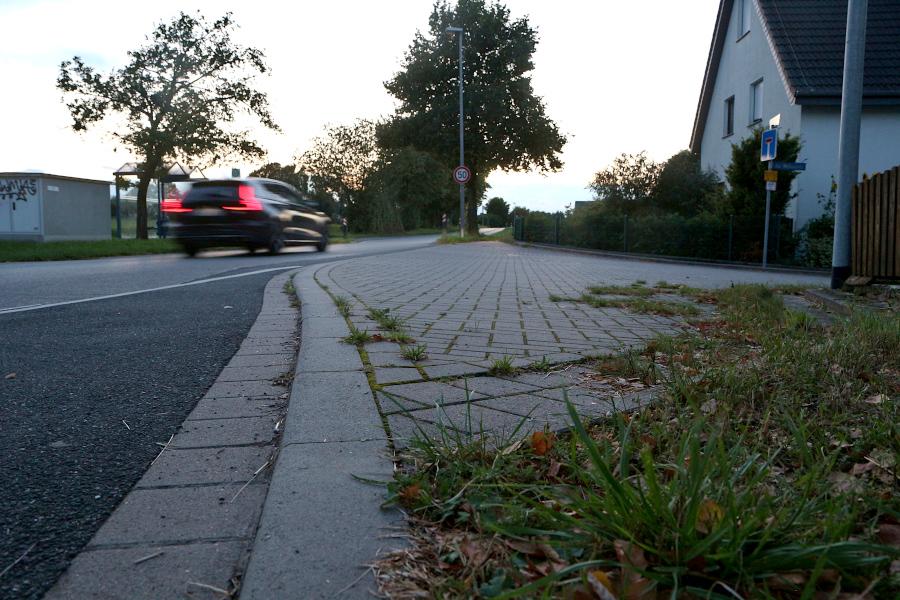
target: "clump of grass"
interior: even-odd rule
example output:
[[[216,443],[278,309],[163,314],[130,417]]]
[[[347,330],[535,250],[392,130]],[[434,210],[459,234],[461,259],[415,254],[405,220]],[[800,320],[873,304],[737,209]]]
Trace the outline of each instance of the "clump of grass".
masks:
[[[473,234],[467,234],[461,237],[457,234],[446,234],[441,236],[437,241],[438,244],[454,244],[484,241],[488,241],[492,239],[491,237],[480,235],[482,234],[471,235]]]
[[[289,277],[285,282],[282,289],[285,294],[289,296],[289,300],[290,304],[293,308],[299,308],[300,304],[293,281],[293,279]]]
[[[381,564],[380,581],[448,598],[503,595],[507,597],[586,597],[600,584],[620,598],[636,597],[642,589],[654,597],[715,598],[818,598],[850,593],[878,599],[899,597],[900,581],[890,575],[891,562],[900,559],[900,550],[879,541],[894,539],[900,507],[896,491],[897,457],[900,453],[900,315],[860,313],[826,328],[814,327],[785,309],[778,294],[760,286],[741,286],[713,293],[724,318],[684,335],[659,339],[646,352],[622,355],[617,365],[624,372],[640,373],[653,363],[654,373],[666,372],[658,402],[637,412],[585,426],[570,404],[571,434],[556,440],[545,431],[495,446],[478,439],[426,438],[414,442],[389,488],[389,500],[404,505],[417,520],[414,548]]]
[[[361,346],[372,341],[372,337],[367,330],[360,330],[355,327],[351,326],[350,333],[347,337],[343,338],[343,342],[352,345]]]
[[[542,358],[529,364],[527,368],[528,370],[544,372],[549,371],[554,366],[551,362],[547,360],[546,356],[542,356]]]
[[[589,293],[597,295],[613,295],[626,296],[649,297],[655,293],[655,289],[636,284],[629,286],[613,286],[609,285],[601,286],[593,286],[588,288]]]
[[[388,332],[384,339],[388,340],[388,341],[404,345],[415,343],[415,339],[410,336],[406,331],[402,329],[397,330]]]
[[[512,375],[517,371],[513,366],[511,356],[505,355],[502,357],[494,360],[488,370],[488,373],[495,376],[500,375]]]
[[[406,359],[415,362],[421,361],[427,359],[427,347],[424,345],[417,345],[413,346],[404,346],[400,354]]]
[[[404,320],[390,314],[390,309],[373,309],[369,309],[369,316],[385,331],[398,331],[402,329]]]
[[[665,316],[695,316],[700,313],[696,306],[682,302],[673,302],[650,299],[643,297],[615,298],[605,298],[588,294],[584,294],[577,300],[596,308],[605,308],[609,307],[624,309],[639,313],[654,314]]]
[[[348,318],[350,314],[350,303],[348,299],[344,296],[335,296],[334,301],[337,307],[338,311],[344,318]]]

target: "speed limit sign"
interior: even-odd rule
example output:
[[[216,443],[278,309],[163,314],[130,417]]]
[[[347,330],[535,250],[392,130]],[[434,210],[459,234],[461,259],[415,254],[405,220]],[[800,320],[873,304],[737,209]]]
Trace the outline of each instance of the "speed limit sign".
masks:
[[[464,184],[468,182],[471,178],[471,172],[469,168],[464,165],[460,165],[454,169],[453,174],[453,178],[456,183],[460,184]]]

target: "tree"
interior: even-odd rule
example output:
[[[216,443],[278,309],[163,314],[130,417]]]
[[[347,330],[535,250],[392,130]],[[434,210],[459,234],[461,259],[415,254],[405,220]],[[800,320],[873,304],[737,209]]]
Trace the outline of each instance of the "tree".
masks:
[[[425,226],[435,226],[440,223],[441,216],[453,202],[450,175],[444,165],[429,154],[418,150],[410,146],[399,150],[388,150],[384,152],[375,170],[370,177],[367,188],[375,190],[383,199],[378,205],[384,210],[385,202],[399,211],[403,229],[415,229]],[[376,224],[380,222],[380,210],[374,207],[370,221],[373,231],[380,231]]]
[[[235,28],[230,12],[213,22],[181,12],[171,22],[158,25],[141,48],[129,52],[129,63],[104,77],[77,56],[61,63],[57,86],[62,91],[76,131],[83,131],[113,114],[123,115],[125,124],[116,127],[113,135],[139,158],[137,237],[147,238],[147,190],[152,179],[160,175],[167,161],[175,160],[216,162],[228,156],[260,157],[265,153],[250,137],[248,132],[225,126],[233,124],[240,113],[249,114],[271,129],[278,130],[269,112],[266,95],[250,87],[256,75],[268,72],[261,50],[235,44],[230,37]]]
[[[486,203],[485,211],[488,215],[492,215],[493,217],[492,221],[499,223],[505,226],[509,220],[510,208],[508,203],[500,197],[493,197]]]
[[[417,33],[406,54],[401,71],[385,84],[387,89],[400,102],[396,112],[388,122],[379,127],[379,141],[384,147],[401,148],[411,145],[441,159],[449,171],[458,161],[458,53],[456,40],[445,33],[448,26],[464,27],[464,64],[465,161],[474,176],[467,186],[467,220],[469,233],[477,232],[477,207],[485,189],[487,175],[497,169],[521,171],[533,168],[543,171],[559,169],[562,165],[559,155],[565,142],[555,123],[547,116],[543,100],[534,94],[531,83],[532,59],[537,43],[537,33],[526,18],[511,20],[508,8],[496,2],[488,4],[485,0],[460,0],[452,7],[442,0],[436,3],[430,16],[427,31]]]
[[[746,216],[764,216],[766,195],[764,173],[767,168],[767,163],[760,161],[760,150],[762,129],[756,128],[751,135],[738,143],[732,145],[732,160],[725,173],[730,189],[724,199],[724,204],[720,209],[723,213]],[[777,191],[771,193],[771,215],[783,214],[785,207],[793,196],[790,190],[793,181],[798,173],[790,171],[778,171]],[[798,137],[786,134],[778,141],[778,161],[795,162],[802,146]]]
[[[667,214],[677,214],[689,217],[710,209],[719,192],[720,183],[715,172],[701,170],[699,157],[688,150],[682,150],[671,157],[662,165],[652,196],[653,210]]]
[[[306,173],[297,170],[296,166],[292,165],[282,165],[276,162],[266,164],[251,172],[250,176],[277,180],[291,185],[303,194],[308,194],[309,190],[309,177]]]
[[[589,187],[596,195],[597,200],[601,201],[604,208],[614,212],[631,216],[643,212],[649,207],[651,197],[656,187],[661,170],[661,165],[649,159],[644,151],[633,155],[624,153],[615,158],[610,166],[596,174]]]
[[[310,175],[313,186],[317,192],[325,192],[335,194],[341,204],[343,214],[347,215],[352,227],[357,230],[366,217],[366,210],[363,204],[363,193],[368,179],[376,167],[379,157],[375,136],[375,124],[368,120],[357,120],[353,125],[329,126],[323,135],[314,139],[311,147],[297,159],[300,168]]]

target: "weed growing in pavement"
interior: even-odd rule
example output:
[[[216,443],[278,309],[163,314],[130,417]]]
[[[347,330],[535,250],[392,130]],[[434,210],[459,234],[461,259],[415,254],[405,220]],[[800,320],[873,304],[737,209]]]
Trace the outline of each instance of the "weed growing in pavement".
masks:
[[[414,346],[404,346],[401,352],[402,357],[408,360],[415,362],[421,361],[427,359],[427,349],[425,345],[418,345]]]
[[[385,331],[398,331],[402,329],[403,323],[403,319],[390,315],[390,309],[379,309],[369,308],[369,316]]]
[[[900,315],[860,313],[824,329],[792,315],[770,288],[738,286],[713,293],[723,318],[697,324],[696,331],[653,341],[644,352],[624,355],[596,368],[657,378],[663,390],[656,402],[631,415],[618,414],[588,427],[569,405],[572,433],[556,439],[545,431],[495,444],[476,437],[423,436],[412,444],[389,489],[389,501],[403,505],[413,517],[413,548],[384,558],[377,566],[382,589],[444,597],[589,597],[602,588],[619,598],[834,598],[850,593],[873,599],[898,598],[900,584],[890,564],[900,559],[900,498],[896,493],[900,430]]]
[[[655,289],[636,284],[629,286],[593,286],[588,288],[589,293],[597,295],[613,295],[628,296],[649,297],[655,293]]]
[[[499,375],[512,375],[517,371],[513,366],[511,356],[505,355],[502,357],[494,360],[488,370],[489,374],[494,376]]]
[[[347,337],[343,338],[343,342],[349,344],[359,346],[363,345],[372,341],[372,337],[367,330],[360,330],[352,326],[350,328],[350,333]]]
[[[406,331],[402,329],[397,330],[388,332],[385,337],[388,341],[404,345],[414,343],[415,341]]]
[[[299,308],[300,306],[299,300],[296,291],[295,287],[293,283],[293,280],[290,276],[285,282],[282,289],[285,294],[289,296],[289,300],[290,304],[293,308]]]
[[[695,316],[699,314],[699,309],[694,305],[681,302],[670,302],[639,297],[630,298],[606,298],[589,294],[584,294],[577,300],[597,308],[605,308],[609,307],[626,309],[635,312],[661,315],[666,316]]]
[[[551,362],[547,360],[546,356],[543,356],[540,361],[535,361],[528,365],[527,369],[532,371],[536,371],[545,372],[550,370],[553,366]]]
[[[344,296],[335,296],[334,301],[338,309],[339,314],[341,314],[345,319],[349,318],[350,312],[350,303],[348,299]]]

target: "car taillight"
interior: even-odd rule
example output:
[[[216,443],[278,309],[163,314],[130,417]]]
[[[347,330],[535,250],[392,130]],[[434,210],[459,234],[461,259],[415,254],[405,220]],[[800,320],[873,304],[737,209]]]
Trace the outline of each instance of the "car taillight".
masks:
[[[162,201],[161,210],[165,213],[183,213],[192,212],[192,208],[187,208],[183,206],[181,199],[177,198],[167,198]]]
[[[240,185],[238,188],[238,192],[239,206],[223,206],[224,209],[238,211],[262,211],[263,209],[261,202],[256,198],[254,189],[250,186],[246,185]]]

